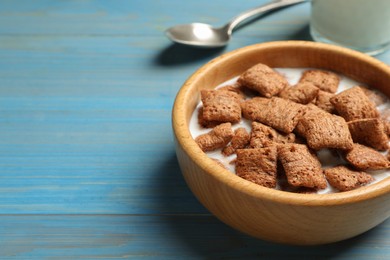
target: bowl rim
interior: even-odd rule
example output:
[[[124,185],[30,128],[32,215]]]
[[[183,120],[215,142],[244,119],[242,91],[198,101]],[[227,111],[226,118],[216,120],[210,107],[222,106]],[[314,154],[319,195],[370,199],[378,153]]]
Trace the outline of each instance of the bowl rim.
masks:
[[[231,188],[250,196],[260,200],[276,201],[283,204],[294,205],[317,206],[326,206],[350,204],[367,200],[384,195],[390,192],[390,176],[378,182],[349,191],[325,194],[302,194],[278,190],[261,186],[246,180],[221,167],[215,167],[216,163],[211,159],[201,150],[192,137],[188,126],[184,108],[189,97],[189,91],[195,82],[201,78],[211,70],[234,57],[246,52],[259,51],[271,48],[301,48],[316,49],[321,48],[334,53],[345,56],[354,57],[379,69],[383,70],[390,75],[390,66],[368,55],[346,48],[328,44],[316,42],[302,41],[277,41],[251,45],[228,52],[217,57],[208,62],[197,70],[186,80],[177,94],[172,111],[172,126],[177,142],[190,159],[211,177],[221,182]]]

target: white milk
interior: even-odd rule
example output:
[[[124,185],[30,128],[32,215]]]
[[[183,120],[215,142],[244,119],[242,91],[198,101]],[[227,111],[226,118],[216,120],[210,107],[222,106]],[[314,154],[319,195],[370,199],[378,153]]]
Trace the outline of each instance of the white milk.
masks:
[[[327,149],[323,149],[317,152],[317,156],[321,163],[323,169],[324,169],[342,164],[345,164],[340,156],[336,156]],[[202,104],[200,102],[192,115],[189,126],[191,134],[194,139],[198,136],[206,133],[210,131],[210,129],[201,127],[198,122],[198,111]],[[302,74],[305,69],[295,68],[294,69],[288,68],[276,68],[274,69],[286,78],[290,85],[295,85],[299,80]],[[236,154],[226,157],[221,153],[221,149],[206,153],[211,158],[217,159],[224,164],[224,166],[234,174],[235,174],[235,166],[231,163],[236,158]],[[340,75],[340,81],[337,93],[341,92],[356,85],[363,86],[364,85],[349,78],[341,75]],[[370,171],[375,180],[373,183],[380,181],[389,176],[390,176],[390,170],[383,170],[379,171]],[[239,123],[232,125],[234,130],[240,127],[245,127],[249,133],[251,130],[251,122],[243,118]],[[329,184],[327,188],[318,191],[319,194],[336,192]],[[216,88],[232,84],[237,81],[238,76],[217,86]],[[379,111],[389,109],[390,107],[390,102],[388,99],[386,103],[377,107]]]
[[[384,50],[390,43],[390,0],[312,0],[311,19],[311,33],[314,39],[318,41],[334,43],[355,49],[374,55]]]

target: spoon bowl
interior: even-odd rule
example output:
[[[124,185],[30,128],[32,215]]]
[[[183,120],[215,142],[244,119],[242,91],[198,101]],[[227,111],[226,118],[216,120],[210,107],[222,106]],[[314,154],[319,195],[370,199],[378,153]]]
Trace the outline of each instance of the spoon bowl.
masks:
[[[228,43],[231,38],[230,34],[226,33],[226,28],[223,27],[219,28],[215,28],[210,25],[202,23],[194,23],[190,24],[185,24],[179,25],[169,28],[166,32],[167,37],[176,42],[182,44],[195,46],[202,47],[220,47],[224,46]]]

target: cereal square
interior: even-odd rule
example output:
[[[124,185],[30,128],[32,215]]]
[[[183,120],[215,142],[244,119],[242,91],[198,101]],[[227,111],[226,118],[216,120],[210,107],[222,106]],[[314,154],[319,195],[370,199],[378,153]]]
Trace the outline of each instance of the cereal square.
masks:
[[[373,181],[374,179],[372,176],[364,172],[354,171],[350,169],[345,166],[335,166],[337,167],[329,168],[324,170],[325,175],[330,185],[334,187],[340,191],[347,191],[352,190],[365,185]]]
[[[227,122],[236,123],[240,121],[241,115],[240,96],[236,93],[232,91],[205,90],[204,90],[201,90],[201,98],[203,105],[203,119],[207,121],[220,122]]]
[[[242,103],[242,108],[243,116],[248,119],[254,121],[258,121],[262,123],[272,127],[284,133],[291,133],[294,129],[299,120],[303,114],[306,108],[304,105],[298,104],[294,102],[277,97],[272,97],[271,99],[256,97]]]
[[[201,126],[205,128],[212,128],[220,124],[220,122],[216,121],[207,121],[203,116],[203,107],[200,107],[198,110],[198,121]]]
[[[286,175],[289,184],[296,187],[305,187],[309,188],[322,189],[326,188],[327,184],[321,166],[320,162],[316,156],[310,152],[306,145],[296,144],[286,144],[282,145],[278,145],[278,158],[282,165]]]
[[[306,135],[306,131],[302,122],[306,117],[314,117],[329,116],[329,113],[320,108],[313,104],[307,104],[306,107],[305,111],[302,116],[300,120],[298,122],[294,130],[297,134],[303,137],[307,136]]]
[[[241,127],[239,128],[238,128],[234,131],[234,135],[229,145],[225,147],[222,151],[223,155],[227,156],[231,155],[235,153],[237,149],[241,149],[246,148],[246,147],[249,143],[250,139],[250,135],[246,130],[245,128]]]
[[[278,132],[274,129],[261,123],[257,122],[252,122],[252,128],[250,140],[250,147],[255,148],[259,148],[271,146],[275,144],[276,143],[293,143],[295,140],[295,136],[293,133],[287,134],[282,134]]]
[[[279,95],[279,97],[286,99],[288,99],[297,103],[306,104],[310,103],[311,101],[315,99],[317,95],[319,90],[316,86],[309,82],[301,82],[303,83],[298,83],[297,85],[285,88]]]
[[[300,122],[309,147],[313,149],[318,150],[324,148],[330,148],[346,150],[352,149],[353,141],[346,122],[342,117],[324,112],[318,116],[319,114],[314,113],[304,116]]]
[[[234,134],[232,129],[231,127],[231,123],[223,123],[213,128],[212,130],[205,134],[200,135],[194,139],[199,146],[204,152],[211,151],[221,148],[225,147],[231,140]]]
[[[355,142],[367,145],[381,151],[387,150],[388,146],[388,138],[385,127],[382,120],[375,118],[369,119],[360,119],[348,122],[348,126],[351,134],[354,141]]]
[[[284,77],[268,66],[264,64],[260,63],[255,65],[244,72],[238,79],[238,83],[243,86],[256,91],[261,95],[268,98],[278,94],[285,88],[290,85]]]
[[[277,177],[277,151],[276,146],[270,146],[272,147],[249,149],[237,149],[236,172],[239,177],[240,177],[265,187],[274,188],[276,187]]]
[[[379,117],[379,113],[374,104],[370,101],[368,97],[360,87],[355,86],[340,93],[331,98],[330,101],[334,106],[339,115],[343,117],[346,121],[350,121],[358,119],[371,118],[375,118]]]
[[[245,97],[245,95],[243,91],[243,88],[237,85],[238,86],[234,85],[227,85],[223,86],[215,90],[222,91],[228,91],[236,93],[240,99],[244,99]]]
[[[300,82],[310,82],[320,89],[327,92],[334,93],[336,92],[339,84],[340,79],[338,75],[334,73],[329,71],[317,70],[306,70],[302,75]]]
[[[318,93],[318,94],[314,103],[317,106],[325,111],[330,112],[328,113],[333,113],[335,112],[335,108],[333,104],[330,101],[330,100],[334,95],[334,94],[320,90]]]
[[[352,150],[348,151],[345,156],[346,161],[347,161],[355,168],[359,170],[376,170],[385,169],[389,167],[389,162],[386,157],[377,151],[373,149],[363,145],[359,144],[354,144]]]

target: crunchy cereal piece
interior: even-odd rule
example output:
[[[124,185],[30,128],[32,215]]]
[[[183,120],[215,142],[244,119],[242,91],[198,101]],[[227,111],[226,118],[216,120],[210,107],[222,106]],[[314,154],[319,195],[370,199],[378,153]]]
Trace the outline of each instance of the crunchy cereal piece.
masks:
[[[262,117],[262,110],[267,109],[268,112],[269,108],[270,99],[266,98],[259,97],[255,97],[250,99],[249,99],[241,103],[242,114],[244,118],[254,121],[257,120]]]
[[[345,158],[352,166],[359,170],[376,170],[385,169],[389,167],[389,162],[386,157],[377,151],[373,149],[360,144],[354,144],[353,149],[346,153]]]
[[[282,134],[270,127],[258,122],[252,122],[252,130],[250,140],[250,147],[255,148],[259,148],[271,146],[275,144],[276,143],[293,143],[295,140],[295,136],[293,133],[287,134]]]
[[[368,119],[360,119],[348,122],[348,126],[351,134],[354,141],[355,142],[367,145],[381,151],[387,150],[388,146],[388,137],[386,133],[385,127],[381,119],[373,118]]]
[[[240,86],[230,85],[225,85],[227,86],[223,86],[215,90],[222,91],[228,91],[233,92],[237,94],[238,94],[238,95],[240,99],[244,99],[245,97],[245,96],[241,87]]]
[[[237,175],[247,180],[266,187],[272,188],[276,187],[277,165],[277,151],[276,146],[270,146],[272,147],[249,149],[238,149],[237,152],[236,167],[236,171]]]
[[[291,101],[276,97],[272,97],[271,99],[256,97],[241,103],[243,115],[244,117],[253,121],[258,121],[262,123],[272,127],[284,133],[291,133],[294,129],[299,120],[303,114],[306,108],[305,106]]]
[[[296,144],[285,144],[283,145],[278,145],[278,157],[283,167],[287,177],[288,183],[293,186],[298,187],[303,187],[319,189],[324,189],[327,185],[325,177],[324,177],[320,162],[316,156],[310,152],[306,145]]]
[[[212,130],[205,134],[199,135],[195,140],[196,142],[199,146],[204,152],[216,150],[216,149],[225,147],[231,140],[234,134],[231,127],[231,123],[223,123],[213,128]]]
[[[208,121],[204,119],[203,114],[203,107],[200,107],[198,111],[198,122],[202,127],[207,128],[212,128],[220,124],[220,122],[214,121]]]
[[[334,187],[340,191],[347,191],[352,190],[367,184],[373,181],[374,179],[372,176],[364,172],[354,171],[350,169],[345,166],[336,166],[336,167],[325,169],[324,171],[326,178],[330,184],[330,185]]]
[[[306,130],[304,129],[304,125],[302,124],[302,120],[306,117],[315,117],[315,116],[319,117],[324,116],[328,116],[329,114],[329,113],[312,104],[308,104],[307,106],[306,104],[306,109],[301,118],[298,122],[294,130],[297,134],[303,137],[307,136],[306,135]]]
[[[250,136],[246,129],[241,127],[242,128],[238,128],[234,131],[234,135],[232,139],[230,144],[223,149],[222,152],[226,157],[235,153],[237,149],[242,149],[246,147],[249,143],[250,139]]]
[[[353,141],[346,122],[342,117],[324,112],[322,114],[314,113],[309,114],[303,117],[300,122],[309,147],[313,149],[318,150],[324,148],[332,148],[346,150],[352,149],[353,145]]]
[[[264,64],[259,63],[245,71],[238,79],[238,83],[241,85],[254,90],[261,94],[262,96],[269,97],[276,95],[289,85],[288,81],[281,75],[268,66]]]
[[[326,111],[326,112],[333,113],[335,112],[335,108],[333,104],[330,101],[330,97],[331,99],[334,95],[334,94],[320,90],[318,93],[317,97],[314,104],[320,108]]]
[[[367,88],[368,87],[362,87],[361,85],[361,88],[366,95],[367,95],[371,102],[375,104],[375,106],[378,106],[383,104],[387,102],[388,100],[388,98],[382,93],[376,90]]]
[[[201,98],[203,105],[203,119],[209,122],[211,121],[218,122],[227,122],[236,123],[240,121],[241,117],[241,113],[240,98],[238,94],[234,92],[230,91],[206,90],[201,90]]]
[[[297,186],[293,186],[289,184],[284,170],[282,165],[279,160],[278,163],[277,167],[278,171],[278,175],[277,173],[278,179],[277,178],[278,184],[278,188],[283,191],[297,193],[303,193],[308,194],[313,193],[317,193],[318,190],[314,188],[301,187]]]
[[[375,118],[379,117],[379,113],[375,106],[369,99],[362,89],[357,86],[346,90],[336,95],[329,100],[334,106],[339,115],[343,117],[346,121],[350,121],[358,119],[371,118]]]
[[[294,86],[285,88],[285,89],[280,92],[279,97],[286,99],[288,99],[297,103],[306,104],[310,103],[311,101],[315,99],[317,95],[319,90],[316,86],[309,82],[303,82],[299,83]]]
[[[310,82],[320,89],[327,92],[334,93],[336,92],[339,84],[340,79],[338,75],[329,71],[317,70],[308,70],[303,73],[303,74],[300,80],[300,82]]]

